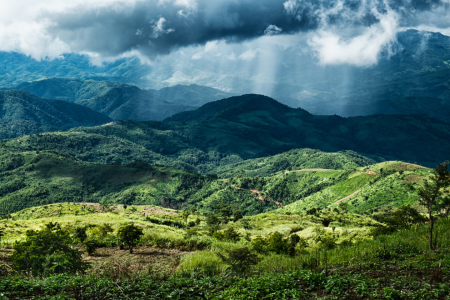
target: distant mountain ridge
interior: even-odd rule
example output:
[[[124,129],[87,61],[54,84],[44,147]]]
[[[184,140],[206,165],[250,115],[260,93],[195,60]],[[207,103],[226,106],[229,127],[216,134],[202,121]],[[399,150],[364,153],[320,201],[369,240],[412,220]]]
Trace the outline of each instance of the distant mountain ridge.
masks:
[[[216,167],[239,162],[244,160],[270,156],[294,149],[309,148],[329,152],[351,150],[376,160],[399,160],[414,162],[432,167],[448,158],[450,146],[450,124],[424,115],[379,115],[345,118],[337,116],[314,116],[304,110],[291,108],[265,96],[250,94],[211,102],[196,110],[180,113],[160,122],[153,121],[145,122],[128,121],[116,123],[110,126],[85,127],[72,129],[68,132],[54,133],[39,137],[23,137],[23,146],[8,140],[7,145],[25,150],[56,150],[68,153],[82,160],[111,163],[125,163],[139,160],[152,162],[163,157],[177,163],[170,165],[179,168],[188,168],[205,173],[213,172]]]
[[[41,132],[59,130],[66,130],[70,128],[81,126],[95,126],[110,122],[111,118],[80,105],[59,100],[50,100],[41,98],[27,92],[15,90],[9,91],[0,91],[0,117],[4,131],[0,134],[2,138],[13,137],[15,133],[20,135]],[[17,126],[24,126],[21,130],[16,129]]]
[[[162,120],[174,114],[184,111],[193,109],[208,102],[228,97],[233,95],[216,89],[194,85],[186,86],[179,86],[170,87],[159,90],[144,90],[132,85],[123,84],[116,82],[87,80],[64,78],[51,78],[47,79],[22,83],[15,87],[17,89],[27,91],[43,98],[63,100],[83,105],[108,116],[114,120],[129,119],[140,121],[153,120]]]

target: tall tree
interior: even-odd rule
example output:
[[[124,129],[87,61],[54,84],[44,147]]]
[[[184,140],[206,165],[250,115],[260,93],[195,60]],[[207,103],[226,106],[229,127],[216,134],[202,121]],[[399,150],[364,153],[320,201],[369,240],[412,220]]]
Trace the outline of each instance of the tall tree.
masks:
[[[429,236],[430,248],[434,249],[436,243],[433,243],[433,230],[435,222],[435,218],[433,214],[441,211],[447,209],[448,201],[448,197],[447,193],[449,192],[448,188],[450,187],[450,172],[448,169],[449,162],[447,160],[446,162],[439,164],[434,170],[429,180],[424,183],[424,185],[417,190],[420,197],[419,203],[424,206],[427,210],[430,221]]]

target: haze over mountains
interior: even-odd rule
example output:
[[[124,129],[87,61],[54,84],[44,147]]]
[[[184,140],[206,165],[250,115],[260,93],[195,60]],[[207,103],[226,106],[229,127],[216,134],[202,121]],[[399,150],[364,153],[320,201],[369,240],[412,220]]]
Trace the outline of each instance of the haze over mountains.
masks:
[[[0,82],[0,87],[7,88],[15,87],[23,82],[52,77],[73,77],[84,79],[106,80],[134,84],[142,88],[161,88],[178,84],[194,84],[215,87],[237,94],[255,93],[264,94],[290,106],[303,108],[314,114],[337,114],[343,116],[355,116],[381,113],[398,114],[411,114],[424,113],[448,122],[450,96],[448,71],[450,67],[450,38],[439,33],[409,30],[397,33],[397,42],[390,52],[381,52],[378,64],[367,67],[358,67],[346,65],[319,66],[313,52],[298,53],[297,49],[274,49],[275,53],[290,63],[278,64],[276,71],[258,68],[256,62],[243,60],[231,61],[219,67],[205,57],[198,60],[187,59],[183,56],[172,55],[151,65],[141,65],[136,58],[123,58],[111,63],[107,62],[100,66],[91,65],[86,55],[66,54],[63,59],[36,61],[19,54],[9,53],[1,53],[0,57],[4,69]],[[180,103],[178,104],[199,106],[209,100],[205,99],[195,103]],[[156,93],[158,99],[173,102],[164,95]],[[211,100],[217,100],[231,95],[225,93]]]

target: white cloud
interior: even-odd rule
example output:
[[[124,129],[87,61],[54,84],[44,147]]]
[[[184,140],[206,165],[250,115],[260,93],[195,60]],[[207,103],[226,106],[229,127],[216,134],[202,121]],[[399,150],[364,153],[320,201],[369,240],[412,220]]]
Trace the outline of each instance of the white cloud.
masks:
[[[317,31],[308,42],[308,43],[316,52],[321,64],[349,64],[359,66],[369,66],[377,63],[379,54],[383,49],[396,41],[396,35],[398,31],[398,15],[393,11],[388,9],[386,13],[382,14],[375,10],[371,11],[380,21],[369,27],[364,28],[361,34],[355,36],[350,38],[346,38],[341,35],[331,28],[325,28]]]
[[[14,1],[0,1],[0,51],[17,51],[32,57],[37,60],[48,58],[55,58],[66,52],[71,50],[69,46],[58,38],[51,35],[47,32],[47,28],[52,25],[52,21],[41,16],[48,13],[58,13],[73,10],[80,6],[96,9],[107,6],[120,5],[130,5],[139,0],[98,0],[94,1],[88,0],[73,0],[69,1],[53,0],[16,0]]]
[[[282,29],[274,25],[270,25],[265,29],[264,34],[265,35],[271,36],[274,35],[281,34],[282,30]]]
[[[245,61],[250,61],[254,59],[259,51],[259,49],[253,50],[254,49],[250,49],[241,54],[238,58]]]
[[[175,31],[173,30],[175,29],[165,29],[165,26],[166,20],[164,17],[160,17],[158,21],[154,22],[153,21],[154,25],[152,26],[153,32],[151,36],[151,37],[155,39],[159,37],[164,34],[168,34]]]

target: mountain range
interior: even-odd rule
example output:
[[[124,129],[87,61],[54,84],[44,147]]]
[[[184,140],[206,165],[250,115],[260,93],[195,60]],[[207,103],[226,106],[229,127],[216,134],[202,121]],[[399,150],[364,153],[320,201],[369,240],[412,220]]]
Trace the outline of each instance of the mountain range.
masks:
[[[15,140],[3,141],[3,145],[24,151],[47,150],[56,150],[68,153],[82,160],[94,162],[113,163],[126,163],[140,160],[152,163],[169,162],[172,167],[194,170],[204,173],[213,172],[216,167],[251,159],[273,155],[299,148],[309,148],[329,152],[351,150],[375,160],[400,160],[419,163],[428,166],[433,166],[447,159],[450,145],[450,124],[424,115],[379,115],[345,118],[338,116],[321,116],[313,115],[302,109],[294,109],[265,96],[257,95],[242,95],[207,103],[198,109],[177,114],[161,122],[155,121],[120,121],[104,126],[74,128],[66,132],[48,133],[44,135],[22,137],[19,144]]]
[[[144,90],[132,85],[122,84],[117,82],[59,78],[50,78],[31,82],[27,82],[17,85],[14,89],[27,91],[43,98],[63,100],[85,106],[110,117],[115,120],[125,119],[129,119],[141,121],[152,120],[162,120],[176,113],[193,109],[210,101],[218,100],[232,95],[216,89],[194,85],[186,86],[175,86],[166,88],[159,90]]]
[[[27,134],[67,129],[80,126],[93,126],[111,122],[110,118],[102,114],[83,106],[59,100],[50,100],[41,98],[27,92],[15,90],[9,91],[0,91],[0,115],[1,123],[0,136],[3,138],[14,137]]]
[[[312,53],[300,53],[286,49],[282,54],[293,64],[281,64],[276,76],[271,82],[265,81],[264,76],[250,76],[245,70],[252,68],[251,62],[240,61],[237,67],[235,62],[218,68],[214,63],[204,63],[200,69],[193,61],[179,59],[165,60],[151,66],[140,63],[138,58],[124,58],[112,63],[93,65],[87,56],[68,54],[61,59],[37,61],[16,53],[0,53],[0,59],[3,72],[0,76],[0,87],[9,89],[27,81],[34,81],[53,77],[76,78],[84,80],[109,80],[135,85],[142,89],[171,87],[180,84],[188,85],[193,83],[208,86],[216,86],[233,94],[262,93],[292,107],[300,107],[314,114],[337,114],[343,116],[355,116],[377,114],[427,114],[435,118],[448,122],[450,96],[448,71],[450,67],[450,38],[439,33],[408,30],[397,33],[397,41],[392,47],[391,52],[382,53],[377,64],[368,67],[342,66],[320,66]],[[179,103],[163,96],[162,92],[153,94],[158,99],[190,106],[200,106],[206,102],[232,96],[222,94],[218,97],[207,97],[200,101],[188,101]],[[46,98],[57,99],[52,97],[37,93],[36,95]],[[89,99],[99,95],[90,95],[83,99]],[[204,94],[204,90],[195,96]]]

